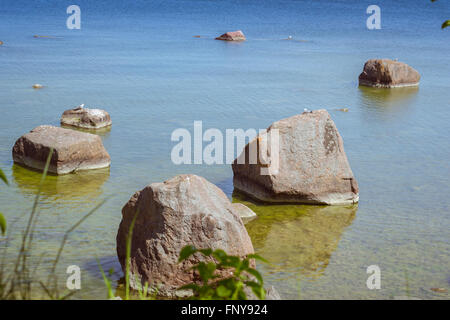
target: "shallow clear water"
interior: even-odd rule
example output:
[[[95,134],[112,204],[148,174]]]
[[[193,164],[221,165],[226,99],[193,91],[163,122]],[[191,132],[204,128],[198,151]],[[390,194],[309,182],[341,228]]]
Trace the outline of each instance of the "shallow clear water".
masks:
[[[66,30],[66,5],[39,1],[4,1],[0,13],[0,68],[0,163],[11,183],[10,188],[0,188],[0,207],[10,223],[30,209],[40,178],[40,174],[12,165],[11,148],[18,137],[41,124],[57,125],[64,110],[82,103],[109,110],[113,121],[112,130],[100,134],[113,162],[110,169],[48,178],[42,194],[35,253],[48,252],[39,271],[45,275],[46,263],[56,251],[64,231],[104,198],[112,196],[103,207],[72,234],[65,248],[60,273],[63,278],[66,265],[77,264],[82,268],[82,289],[75,298],[102,298],[106,295],[95,259],[116,269],[115,280],[121,275],[115,256],[115,236],[121,216],[121,208],[133,193],[150,183],[167,179],[179,173],[196,173],[217,184],[232,198],[232,168],[228,165],[174,165],[170,159],[172,130],[185,127],[192,132],[194,120],[203,120],[203,128],[265,128],[274,121],[311,109],[325,108],[329,111],[343,138],[347,155],[360,187],[360,204],[356,207],[263,206],[250,205],[260,217],[246,225],[257,252],[272,262],[270,266],[258,265],[268,283],[276,286],[284,298],[390,298],[407,294],[423,298],[449,298],[448,294],[432,293],[431,287],[450,288],[450,238],[450,141],[449,137],[450,109],[450,30],[440,30],[441,23],[450,16],[450,4],[444,1],[377,1],[382,11],[382,30],[371,31],[366,28],[366,7],[372,3],[347,1],[138,1],[124,3],[117,1],[76,1],[82,11],[82,30]],[[375,57],[397,58],[415,67],[423,75],[419,89],[378,90],[358,87],[357,78],[366,60]],[[366,267],[375,264],[381,267],[382,290],[367,290]],[[212,40],[216,35],[242,28],[249,41],[237,44]],[[11,229],[21,232],[26,221],[22,218]],[[45,84],[44,90],[32,90],[33,83]],[[34,34],[56,37],[33,39]],[[290,34],[294,40],[284,41]],[[348,113],[336,110],[345,107]]]

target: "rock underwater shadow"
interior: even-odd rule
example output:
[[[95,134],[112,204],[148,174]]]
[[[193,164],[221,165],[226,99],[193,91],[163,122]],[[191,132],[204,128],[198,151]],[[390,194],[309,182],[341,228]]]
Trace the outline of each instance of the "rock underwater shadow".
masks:
[[[361,103],[366,109],[382,113],[383,112],[390,112],[394,111],[399,112],[405,111],[410,104],[416,97],[419,91],[419,87],[384,88],[378,88],[359,86],[359,94]]]
[[[89,133],[98,135],[103,138],[107,138],[109,135],[112,129],[112,127],[111,125],[109,126],[96,129],[81,128],[79,127],[63,124],[61,124],[61,127],[67,129],[69,129],[86,133]]]
[[[41,191],[41,200],[47,199],[57,201],[57,200],[66,201],[87,197],[91,198],[100,196],[103,193],[102,188],[103,184],[109,179],[110,173],[110,167],[99,169],[82,171],[63,175],[59,175],[48,174],[43,184]],[[35,195],[39,188],[42,172],[24,167],[14,164],[12,167],[12,174],[13,180],[24,195]]]
[[[264,204],[251,201],[236,190],[233,194],[233,202],[239,202],[245,204],[257,214],[258,218],[245,225],[251,238],[256,253],[268,260],[270,264],[266,265],[260,264],[266,273],[278,273],[278,279],[302,276],[312,279],[320,277],[329,263],[330,258],[337,247],[345,228],[351,225],[356,215],[358,205],[336,206],[321,206],[284,204],[280,205]]]

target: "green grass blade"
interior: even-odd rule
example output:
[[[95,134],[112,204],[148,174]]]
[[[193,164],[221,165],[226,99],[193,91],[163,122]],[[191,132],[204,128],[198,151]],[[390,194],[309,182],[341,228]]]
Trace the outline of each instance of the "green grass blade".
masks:
[[[6,225],[6,220],[3,215],[4,214],[0,213],[0,227],[2,235],[3,235],[6,233],[7,223]]]
[[[130,286],[130,271],[131,257],[130,259],[131,253],[131,245],[132,235],[134,227],[139,211],[136,211],[135,215],[130,225],[130,226],[126,241],[126,269],[125,280],[126,284],[125,291],[125,300],[129,300]]]
[[[108,290],[108,299],[116,298],[114,296],[110,280],[109,280],[104,272],[104,271],[102,267],[98,258],[96,258],[97,262],[103,278],[105,284]]]
[[[3,171],[2,170],[1,168],[0,171],[0,179],[3,180],[6,185],[9,185],[9,183]]]
[[[14,269],[14,273],[17,273],[20,267],[22,270],[23,275],[27,267],[27,257],[33,237],[32,234],[32,228],[38,204],[43,183],[46,177],[48,169],[53,152],[53,148],[50,148],[49,152],[39,186],[32,208],[27,224],[25,231],[22,236],[22,242]]]
[[[84,221],[99,209],[108,199],[109,198],[107,198],[103,200],[92,209],[89,213],[85,215],[69,229],[66,232],[64,236],[59,249],[56,257],[54,261],[52,269],[52,273],[54,273],[57,265],[59,261],[62,251],[70,233],[74,230]]]
[[[263,283],[263,278],[259,272],[255,269],[250,268],[246,270],[246,271],[255,277],[262,286],[264,282]]]

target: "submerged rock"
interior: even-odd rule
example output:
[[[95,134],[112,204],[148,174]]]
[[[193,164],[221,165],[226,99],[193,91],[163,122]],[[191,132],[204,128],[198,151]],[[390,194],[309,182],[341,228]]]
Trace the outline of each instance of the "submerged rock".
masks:
[[[393,300],[422,300],[421,298],[409,296],[395,296],[394,295]]]
[[[267,129],[267,136],[272,136],[279,132],[279,142],[271,142],[272,138],[267,138],[269,147],[265,151],[260,147],[261,135],[250,142],[239,157],[233,162],[232,167],[234,175],[233,182],[235,189],[263,202],[287,202],[311,204],[323,204],[332,205],[357,203],[359,198],[359,190],[346,156],[342,139],[334,123],[326,110],[308,111],[308,112],[275,122]],[[253,150],[258,150],[257,161],[249,162],[249,153]],[[269,170],[264,175],[262,171],[268,168],[277,168],[277,170]],[[265,163],[260,162],[262,158],[268,159]]]
[[[244,223],[244,224],[256,218],[258,218],[257,217],[256,213],[242,203],[232,203],[232,206],[236,213],[240,216]]]
[[[73,200],[83,197],[92,199],[103,195],[103,184],[109,179],[110,171],[109,167],[93,170],[85,170],[74,173],[56,176],[47,177],[43,184],[40,183],[42,173],[36,170],[31,170],[21,165],[16,164],[12,166],[12,176],[13,180],[17,185],[25,197],[39,193],[43,196],[51,198],[52,197],[56,198],[60,201],[66,203],[66,208],[79,206],[78,202]]]
[[[73,126],[75,127],[87,129],[98,129],[110,126],[112,124],[110,116],[106,111],[99,109],[94,109],[84,108],[84,103],[76,108],[67,110],[62,114],[61,119],[61,125]]]
[[[158,296],[177,297],[177,290],[180,286],[199,280],[190,268],[199,262],[202,257],[195,255],[182,263],[178,263],[179,254],[182,248],[187,245],[193,245],[198,248],[222,249],[231,255],[244,257],[254,252],[252,243],[241,219],[222,190],[202,177],[194,175],[179,175],[162,183],[154,183],[135,193],[122,210],[122,217],[117,236],[117,254],[123,270],[125,271],[126,247],[126,241],[132,219],[136,216],[131,242],[131,263],[130,272],[131,286],[136,289],[148,281],[150,287],[158,288]]]
[[[265,288],[266,292],[265,300],[282,300],[281,296],[275,288],[274,286],[270,286]],[[244,291],[246,294],[247,300],[259,300],[259,299],[252,291],[249,287],[245,287]]]
[[[322,276],[333,257],[346,230],[355,220],[358,208],[357,204],[346,206],[317,206],[290,204],[277,204],[273,205],[250,203],[246,203],[259,217],[245,227],[252,239],[253,246],[260,256],[268,260],[270,264],[263,265],[267,274],[282,274],[286,278],[296,279],[305,278],[312,281],[317,280]]]
[[[447,293],[448,291],[447,289],[443,288],[430,288],[431,291],[438,293]]]
[[[274,286],[272,286],[266,289],[266,300],[282,300],[281,296],[277,290],[276,290]]]
[[[359,85],[365,86],[391,88],[395,87],[418,86],[420,79],[420,74],[415,69],[404,63],[388,59],[371,59],[365,63],[363,72],[359,75]]]
[[[110,157],[103,145],[100,137],[96,135],[47,125],[42,125],[34,129],[17,140],[13,148],[12,153],[13,159],[15,163],[43,171],[50,149],[53,148],[53,153],[48,171],[57,174],[65,174],[80,170],[84,170],[102,168],[110,166]]]
[[[246,40],[245,36],[242,31],[238,30],[240,31],[228,32],[216,38],[216,40],[233,41],[244,41]]]

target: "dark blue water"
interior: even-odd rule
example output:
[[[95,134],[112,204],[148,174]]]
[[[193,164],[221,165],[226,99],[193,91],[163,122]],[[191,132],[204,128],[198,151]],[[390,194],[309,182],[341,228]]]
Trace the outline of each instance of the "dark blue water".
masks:
[[[102,134],[104,144],[113,159],[110,172],[54,178],[47,183],[42,200],[40,221],[37,251],[53,252],[57,248],[63,231],[105,196],[114,195],[103,208],[77,230],[67,245],[61,267],[62,277],[67,264],[88,265],[79,297],[103,298],[104,290],[94,262],[96,255],[115,265],[115,237],[122,207],[132,194],[150,182],[161,181],[180,173],[197,173],[216,183],[231,195],[231,168],[227,165],[193,165],[177,166],[170,161],[171,133],[179,127],[193,131],[193,120],[203,120],[203,128],[264,128],[274,121],[302,112],[304,108],[328,110],[343,137],[348,158],[360,186],[360,203],[356,214],[342,214],[348,221],[342,224],[330,218],[341,211],[310,212],[303,207],[283,218],[278,209],[248,227],[256,249],[278,265],[260,268],[269,284],[274,284],[285,298],[389,298],[404,294],[407,281],[411,295],[429,298],[444,297],[429,291],[432,286],[448,288],[450,241],[449,233],[450,147],[449,131],[450,115],[450,30],[440,30],[440,24],[450,17],[450,3],[446,1],[376,1],[381,10],[381,30],[368,30],[366,9],[372,1],[76,1],[1,1],[0,9],[0,93],[0,163],[11,182],[11,187],[0,189],[0,207],[9,220],[30,209],[40,176],[12,165],[11,148],[18,137],[40,124],[58,125],[63,110],[83,103],[108,110],[113,118],[112,131]],[[420,89],[379,90],[358,88],[357,79],[366,59],[377,58],[397,58],[416,68],[422,75]],[[366,266],[378,264],[382,271],[382,290],[371,291],[366,288]],[[66,7],[75,3],[81,7],[81,30],[66,29]],[[214,41],[215,36],[237,29],[243,30],[248,41],[239,44]],[[332,238],[310,236],[314,233],[333,234]],[[33,83],[44,84],[43,90],[31,89]],[[312,254],[300,243],[311,243]],[[33,35],[52,36],[34,39]],[[291,237],[298,242],[285,243]]]

